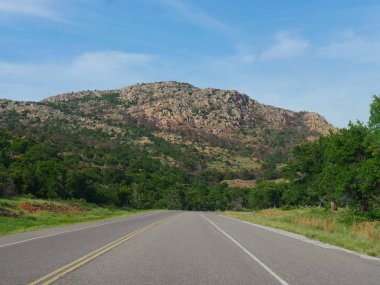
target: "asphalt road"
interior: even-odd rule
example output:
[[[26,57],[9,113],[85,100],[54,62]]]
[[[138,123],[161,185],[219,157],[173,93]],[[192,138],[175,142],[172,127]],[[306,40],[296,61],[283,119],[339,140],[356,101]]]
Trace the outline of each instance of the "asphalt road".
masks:
[[[119,219],[46,230],[0,238],[0,284],[182,284],[320,284],[380,284],[380,260],[355,254],[330,246],[239,221],[219,216],[213,213],[161,211]]]

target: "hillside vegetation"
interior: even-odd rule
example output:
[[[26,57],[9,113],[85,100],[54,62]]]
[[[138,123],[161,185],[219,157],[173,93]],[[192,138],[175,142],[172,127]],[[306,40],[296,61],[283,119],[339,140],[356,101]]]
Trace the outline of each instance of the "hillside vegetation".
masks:
[[[24,129],[19,135],[29,134],[40,140],[36,133],[52,140],[71,142],[73,138],[66,138],[66,134],[88,133],[85,144],[92,146],[106,145],[109,141],[132,140],[143,148],[149,148],[153,139],[167,142],[168,144],[187,152],[186,146],[190,146],[198,156],[203,156],[205,163],[204,168],[221,172],[230,172],[231,177],[257,176],[262,163],[273,157],[278,161],[284,161],[289,158],[290,151],[293,146],[306,139],[311,140],[335,128],[317,113],[295,112],[261,104],[246,95],[233,90],[201,89],[185,83],[169,82],[158,83],[140,84],[113,90],[72,92],[48,98],[40,102],[17,102],[6,100],[0,101],[0,126],[7,128],[17,126]],[[185,161],[167,153],[156,157],[164,163],[172,165],[181,164]],[[131,126],[150,130],[150,139],[142,133],[133,132],[134,138],[129,137]],[[100,136],[109,139],[98,142]]]
[[[86,91],[55,96],[40,102],[17,102],[6,100],[0,101],[0,195],[6,196],[30,194],[38,198],[61,199],[83,199],[92,203],[135,209],[161,208],[195,210],[260,209],[272,207],[303,206],[340,207],[347,207],[371,219],[379,218],[379,109],[379,98],[375,97],[371,110],[370,124],[352,123],[346,128],[337,130],[316,113],[294,112],[261,104],[236,91],[213,89],[200,89],[184,83],[162,82],[149,84],[139,84],[121,89],[102,91]]]
[[[252,180],[261,175],[261,166],[269,161],[276,163],[289,157],[291,147],[305,139],[313,139],[333,128],[319,115],[312,113],[298,113],[261,104],[236,91],[213,89],[200,89],[185,83],[161,82],[162,83],[140,84],[115,90],[74,92],[51,97],[41,102],[19,102],[7,100],[0,100],[0,195],[17,195],[30,194],[38,198],[61,199],[84,199],[90,203],[140,209],[157,208],[190,209],[199,210],[223,208],[240,209],[247,206],[247,189],[229,188],[220,181],[237,179]]]

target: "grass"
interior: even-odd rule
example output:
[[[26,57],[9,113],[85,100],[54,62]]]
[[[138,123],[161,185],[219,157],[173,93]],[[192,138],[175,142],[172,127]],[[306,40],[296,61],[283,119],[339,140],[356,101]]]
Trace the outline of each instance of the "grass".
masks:
[[[120,209],[104,207],[100,207],[81,201],[51,201],[18,197],[19,198],[0,198],[0,236],[5,235],[23,232],[64,225],[83,222],[93,221],[121,216],[127,216],[135,214],[142,211]]]
[[[346,248],[347,249],[373,256],[380,257],[380,221],[368,221],[363,217],[356,215],[345,209],[341,209],[337,212],[333,213],[326,209],[316,208],[299,208],[290,210],[271,209],[249,212],[224,212],[222,215],[247,221],[303,235],[309,238]]]

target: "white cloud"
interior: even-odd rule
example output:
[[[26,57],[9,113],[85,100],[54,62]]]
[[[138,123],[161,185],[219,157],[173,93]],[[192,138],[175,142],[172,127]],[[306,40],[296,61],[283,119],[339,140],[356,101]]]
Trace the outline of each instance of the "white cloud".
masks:
[[[371,39],[360,36],[356,34],[352,31],[346,31],[339,36],[337,40],[325,46],[320,48],[319,54],[325,57],[341,59],[358,62],[374,62],[372,61],[380,62],[380,39]]]
[[[292,33],[288,32],[279,32],[275,38],[275,43],[260,52],[250,52],[250,49],[245,46],[236,46],[240,52],[240,60],[243,62],[265,61],[286,59],[293,58],[303,55],[308,48],[310,47],[310,43],[306,40],[296,36]]]
[[[198,25],[200,25],[210,29],[213,29],[228,35],[235,35],[237,32],[232,27],[225,23],[217,19],[194,7],[188,5],[182,1],[178,0],[157,0],[163,5],[176,10],[178,12],[184,17],[188,20]]]
[[[298,38],[291,34],[286,32],[282,32],[277,34],[276,39],[276,43],[260,54],[259,53],[259,58],[263,60],[270,60],[277,59],[292,58],[303,54],[303,53],[309,46],[309,42],[301,38]]]
[[[128,70],[134,68],[136,69],[149,68],[149,64],[153,61],[155,57],[151,55],[135,53],[127,53],[119,51],[102,51],[98,52],[87,52],[74,59],[69,69],[71,75],[77,76],[85,73],[85,74],[93,76],[103,76],[107,77],[110,72],[114,74],[118,72],[122,74]]]
[[[0,14],[20,15],[38,17],[56,21],[65,21],[53,8],[53,2],[55,1],[49,0],[0,0]]]
[[[45,62],[16,63],[0,61],[0,97],[21,100],[39,100],[55,94],[70,91],[88,89],[111,89],[139,82],[152,80],[155,68],[155,63],[158,58],[152,55],[135,53],[128,53],[120,51],[99,51],[97,52],[87,52],[69,60],[57,60]]]

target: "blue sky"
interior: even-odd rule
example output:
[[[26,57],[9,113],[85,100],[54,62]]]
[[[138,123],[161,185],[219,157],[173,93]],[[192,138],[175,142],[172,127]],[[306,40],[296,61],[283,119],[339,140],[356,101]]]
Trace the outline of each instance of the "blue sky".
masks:
[[[173,80],[190,83],[196,86],[238,90],[263,103],[299,111],[303,110],[319,112],[338,127],[343,127],[351,120],[368,121],[368,107],[374,94],[380,94],[380,5],[379,1],[327,0],[310,1],[298,0],[129,0],[0,0],[0,97],[19,100],[38,100],[62,92],[92,89],[111,89],[142,82]]]

